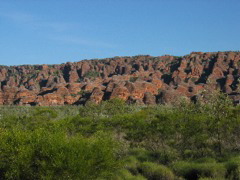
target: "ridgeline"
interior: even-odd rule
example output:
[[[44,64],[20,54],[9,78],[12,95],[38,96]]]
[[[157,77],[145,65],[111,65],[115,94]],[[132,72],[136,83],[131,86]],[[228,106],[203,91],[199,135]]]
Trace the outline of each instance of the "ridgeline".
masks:
[[[155,57],[147,55],[142,55],[130,57],[117,57],[98,60],[85,60],[77,62],[57,65],[37,65],[5,66],[0,66],[0,105],[31,105],[46,106],[72,104],[76,105],[85,104],[88,102],[93,102],[98,104],[102,101],[115,98],[119,98],[129,103],[144,104],[165,104],[174,102],[180,97],[184,97],[195,102],[202,98],[204,92],[211,92],[218,91],[226,93],[235,103],[239,103],[240,97],[239,87],[240,69],[240,52],[216,52],[212,53],[194,52],[188,55],[182,57],[166,55]]]

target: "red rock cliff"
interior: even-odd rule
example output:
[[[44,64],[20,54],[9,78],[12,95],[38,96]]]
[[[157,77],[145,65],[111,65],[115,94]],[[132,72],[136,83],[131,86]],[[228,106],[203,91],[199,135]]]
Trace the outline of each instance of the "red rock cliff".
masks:
[[[165,103],[169,103],[173,102],[181,95],[193,100],[201,94],[205,89],[222,91],[228,94],[237,104],[240,99],[239,85],[240,77],[240,52],[224,52],[210,53],[194,52],[189,55],[178,57],[168,55],[156,57],[150,56],[118,57],[99,60],[86,60],[77,62],[58,65],[42,65],[4,66],[0,66],[0,105],[9,105],[13,104],[20,105],[43,105],[41,106],[72,104],[84,104],[89,101],[99,103],[103,100],[115,98],[120,98],[130,103],[148,104]]]

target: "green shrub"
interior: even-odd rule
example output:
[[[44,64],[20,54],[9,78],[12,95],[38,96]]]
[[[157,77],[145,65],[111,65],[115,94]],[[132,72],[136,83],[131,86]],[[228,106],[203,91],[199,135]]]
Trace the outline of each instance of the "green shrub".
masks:
[[[183,56],[174,56],[175,59],[179,59],[183,58]]]
[[[174,161],[175,161],[181,157],[179,157],[179,153],[176,149],[168,147],[169,148],[162,149],[156,150],[158,151],[151,152],[152,161],[157,162],[161,164],[168,164]]]
[[[136,82],[137,81],[139,77],[130,77],[129,81],[132,82]]]
[[[88,104],[87,102],[85,106],[82,106],[79,108],[79,112],[82,117],[91,117],[95,119],[101,117],[111,117],[117,115],[121,115],[125,114],[130,113],[136,109],[132,106],[126,105],[126,104],[123,99],[115,98],[110,100],[101,102],[98,106],[97,104],[90,102]]]
[[[195,161],[197,163],[216,163],[216,160],[214,158],[204,157],[205,158],[200,158]]]
[[[144,177],[140,175],[135,175],[137,176],[132,175],[128,170],[124,169],[120,171],[119,171],[115,177],[112,178],[115,180],[146,180],[146,178],[144,178]]]
[[[151,180],[172,180],[174,179],[174,175],[172,171],[168,168],[165,166],[157,164],[150,162],[143,162],[140,166],[139,168],[141,173],[148,179]]]
[[[84,138],[80,136],[69,137],[65,134],[61,132],[59,133],[50,133],[42,129],[40,129],[33,131],[24,131],[17,129],[7,130],[0,129],[0,179],[91,179],[111,177],[116,170],[121,166],[116,159],[116,144],[110,138],[103,134],[98,134],[94,137],[88,138]]]
[[[199,178],[199,180],[225,180],[225,178]]]
[[[94,121],[94,120],[88,117],[82,117],[79,115],[71,117],[61,120],[57,120],[59,121],[54,122],[54,127],[50,129],[53,130],[54,130],[55,127],[56,131],[63,131],[71,135],[75,135],[80,134],[86,137],[93,135],[99,131],[108,131],[102,125],[102,123],[98,121]],[[111,132],[108,133],[112,134]]]
[[[227,163],[226,161],[227,174],[227,178],[229,179],[236,180],[240,179],[240,156],[233,158],[231,158]]]
[[[138,167],[140,163],[135,156],[129,156],[125,159],[124,164],[125,168],[129,170],[131,173],[135,175],[139,173],[138,171]]]
[[[120,170],[118,173],[117,171],[117,175],[113,178],[116,180],[127,180],[133,178],[133,176],[128,170],[124,169]]]
[[[130,150],[130,154],[137,158],[138,160],[142,162],[146,161],[150,161],[154,159],[152,158],[150,152],[143,148],[134,148]]]
[[[19,125],[21,125],[23,129],[29,129],[31,130],[36,129],[42,127],[40,128],[45,128],[49,127],[51,123],[52,123],[54,119],[56,119],[58,115],[56,111],[52,109],[44,107],[37,107],[27,116],[18,119],[19,123]]]
[[[38,116],[36,117],[41,117],[42,119],[46,118],[44,119],[52,119],[57,117],[58,115],[56,111],[52,109],[44,107],[39,107],[34,110],[32,115],[35,117]]]
[[[225,176],[226,170],[223,164],[219,163],[200,163],[188,162],[180,161],[175,163],[174,163],[172,167],[177,176],[181,176],[185,178],[190,180],[199,179],[200,177],[217,178],[224,178]]]
[[[90,71],[86,73],[85,72],[84,77],[91,78],[95,78],[99,76],[100,76],[99,72],[95,71]]]
[[[137,175],[133,177],[134,178],[130,180],[147,180],[144,176],[140,175]]]

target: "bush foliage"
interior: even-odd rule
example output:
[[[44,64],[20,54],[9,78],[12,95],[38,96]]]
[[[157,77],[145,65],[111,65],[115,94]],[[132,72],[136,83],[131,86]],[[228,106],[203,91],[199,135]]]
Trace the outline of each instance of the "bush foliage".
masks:
[[[236,180],[240,178],[240,107],[232,105],[228,98],[221,94],[208,97],[208,102],[193,104],[182,101],[177,103],[173,106],[168,105],[146,106],[128,105],[118,99],[103,102],[98,105],[89,103],[84,106],[33,107],[0,106],[0,179],[127,179],[210,179],[231,179]]]

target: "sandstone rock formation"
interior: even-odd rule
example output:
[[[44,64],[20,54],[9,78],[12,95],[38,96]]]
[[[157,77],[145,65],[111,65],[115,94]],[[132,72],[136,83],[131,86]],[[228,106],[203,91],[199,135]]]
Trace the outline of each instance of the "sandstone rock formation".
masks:
[[[142,55],[131,57],[117,57],[98,60],[85,60],[77,62],[58,65],[40,65],[4,66],[0,66],[0,105],[38,105],[45,106],[71,104],[84,104],[89,101],[95,103],[114,98],[120,98],[129,103],[149,104],[164,103],[170,103],[177,100],[181,96],[191,99],[195,99],[194,97],[199,96],[205,90],[218,90],[226,93],[233,99],[235,103],[239,103],[240,99],[240,52],[216,52],[210,53],[194,52],[190,54],[182,57],[171,56],[169,55],[155,57],[147,55]]]

